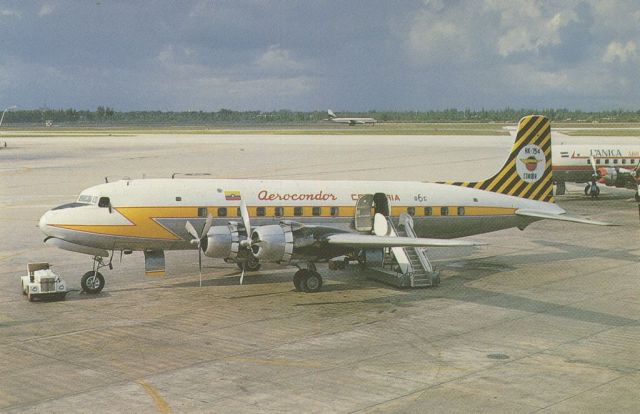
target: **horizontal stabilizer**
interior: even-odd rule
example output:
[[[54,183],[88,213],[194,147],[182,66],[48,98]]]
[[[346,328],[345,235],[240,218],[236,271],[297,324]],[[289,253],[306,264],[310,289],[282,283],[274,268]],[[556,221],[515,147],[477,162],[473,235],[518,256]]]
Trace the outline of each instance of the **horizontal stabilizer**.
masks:
[[[371,235],[348,233],[339,233],[326,236],[325,240],[334,245],[340,245],[361,248],[407,247],[451,247],[474,246],[484,245],[485,243],[470,241],[423,238],[400,237]]]
[[[580,223],[585,224],[597,225],[604,226],[618,226],[615,224],[593,220],[587,218],[579,217],[572,216],[564,214],[558,214],[534,210],[520,209],[514,211],[516,215],[520,216],[563,221]]]

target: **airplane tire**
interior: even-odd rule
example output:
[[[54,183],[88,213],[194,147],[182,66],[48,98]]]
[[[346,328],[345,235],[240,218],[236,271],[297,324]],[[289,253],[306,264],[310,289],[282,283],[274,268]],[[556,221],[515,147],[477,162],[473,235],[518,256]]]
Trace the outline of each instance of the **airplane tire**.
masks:
[[[640,195],[638,192],[637,194],[636,192],[635,197],[636,202],[639,202],[640,204]]]
[[[300,269],[294,274],[293,281],[296,291],[303,291],[302,282],[305,279],[306,275],[310,272],[306,269]]]
[[[91,294],[97,294],[101,292],[105,285],[105,280],[102,274],[98,272],[96,273],[93,271],[89,271],[82,276],[81,281],[82,290],[86,293]],[[94,273],[96,275],[94,280]]]
[[[588,196],[590,191],[591,185],[592,184],[587,184],[584,189],[584,192],[585,196]]]
[[[253,271],[257,271],[261,268],[261,264],[256,260],[247,260],[249,261],[242,262],[238,262],[237,265],[240,270]]]
[[[566,192],[566,187],[565,182],[561,181],[556,184],[556,195],[564,195]]]
[[[303,291],[307,293],[314,293],[320,291],[322,284],[322,279],[321,275],[317,272],[313,271],[309,271],[306,276],[302,279],[301,283]]]

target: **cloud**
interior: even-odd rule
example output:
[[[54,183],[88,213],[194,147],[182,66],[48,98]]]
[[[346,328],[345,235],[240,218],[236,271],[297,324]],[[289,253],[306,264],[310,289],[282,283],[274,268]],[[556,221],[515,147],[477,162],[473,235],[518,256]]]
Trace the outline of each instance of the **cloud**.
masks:
[[[256,60],[256,65],[261,68],[266,70],[285,71],[298,70],[302,69],[306,66],[292,58],[289,50],[283,49],[278,45],[270,45],[266,51]]]
[[[46,3],[42,5],[38,13],[38,16],[41,17],[47,16],[53,13],[54,9],[54,6],[50,4]]]
[[[0,9],[0,17],[20,17],[21,15],[22,14],[18,11],[9,9]]]
[[[447,107],[497,107],[531,105],[596,109],[603,105],[637,109],[640,83],[637,71],[639,58],[640,14],[635,0],[572,0],[549,2],[538,0],[411,0],[401,3],[372,0],[364,7],[357,2],[346,2],[337,8],[322,2],[218,2],[194,0],[147,5],[136,2],[78,2],[71,0],[44,0],[40,2],[16,2],[0,8],[2,59],[0,66],[0,95],[24,108],[41,106],[44,100],[53,106],[90,108],[105,104],[121,110],[140,109],[296,109],[309,110],[334,106],[347,110],[390,109],[439,109]]]
[[[613,41],[608,45],[603,57],[603,60],[607,63],[616,63],[614,62],[623,63],[630,62],[638,59],[637,46],[634,41],[629,41],[624,44],[617,41]]]

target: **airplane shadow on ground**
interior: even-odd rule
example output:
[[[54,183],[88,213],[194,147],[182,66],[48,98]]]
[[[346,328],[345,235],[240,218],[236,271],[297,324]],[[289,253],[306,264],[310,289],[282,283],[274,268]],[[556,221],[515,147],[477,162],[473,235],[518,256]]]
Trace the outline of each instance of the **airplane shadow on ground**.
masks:
[[[443,298],[535,313],[551,315],[575,320],[612,326],[640,326],[640,320],[578,308],[570,305],[563,305],[506,293],[492,291],[468,286],[468,283],[501,273],[518,269],[522,265],[556,262],[574,259],[600,257],[634,263],[638,263],[639,257],[631,252],[635,249],[621,249],[613,251],[592,247],[586,247],[545,240],[533,241],[543,246],[550,246],[563,250],[555,253],[514,254],[467,260],[460,265],[460,261],[453,260],[443,264],[442,268],[447,273],[453,273],[452,276],[443,278],[439,287],[435,289],[424,289],[408,291],[407,295],[396,295],[368,300],[364,302],[377,303],[389,302],[401,305],[405,305],[415,301]]]
[[[441,260],[438,266],[442,272],[442,281],[438,288],[412,289],[403,289],[383,284],[366,278],[366,271],[342,272],[327,275],[327,270],[320,270],[329,283],[325,283],[321,292],[343,292],[378,289],[385,287],[395,292],[391,295],[361,300],[302,303],[298,306],[320,306],[330,304],[369,303],[388,303],[397,306],[410,306],[416,302],[442,298],[534,313],[545,314],[586,322],[595,323],[611,326],[640,326],[640,320],[633,319],[530,298],[473,287],[468,283],[504,272],[516,270],[522,266],[541,263],[559,262],[584,258],[589,259],[599,257],[633,263],[637,263],[639,259],[638,255],[633,253],[634,248],[610,250],[545,240],[536,240],[532,242],[546,248],[553,247],[560,251],[554,252],[535,252],[517,253],[466,260],[462,259]],[[249,272],[244,275],[243,285],[275,284],[290,283],[290,289],[277,292],[252,294],[235,297],[237,299],[259,296],[286,294],[295,291],[292,284],[293,270],[269,269],[265,272]],[[240,286],[240,271],[230,269],[229,274],[212,278],[205,273],[202,280],[202,287]],[[145,289],[197,288],[199,286],[198,275],[190,275],[188,281],[151,286]]]

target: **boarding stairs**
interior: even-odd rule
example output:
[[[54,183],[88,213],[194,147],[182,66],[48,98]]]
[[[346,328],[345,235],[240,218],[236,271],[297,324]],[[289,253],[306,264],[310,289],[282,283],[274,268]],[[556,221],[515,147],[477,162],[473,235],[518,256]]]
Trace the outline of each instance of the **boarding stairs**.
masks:
[[[382,262],[381,267],[377,269],[382,275],[374,275],[372,278],[400,287],[409,287],[416,288],[436,286],[439,284],[439,273],[434,271],[433,267],[428,258],[425,248],[415,247],[393,247],[386,250]],[[397,227],[389,217],[386,218],[388,225],[388,236],[395,237],[407,237],[416,238],[417,236],[414,229],[412,217],[406,213],[401,213]]]

